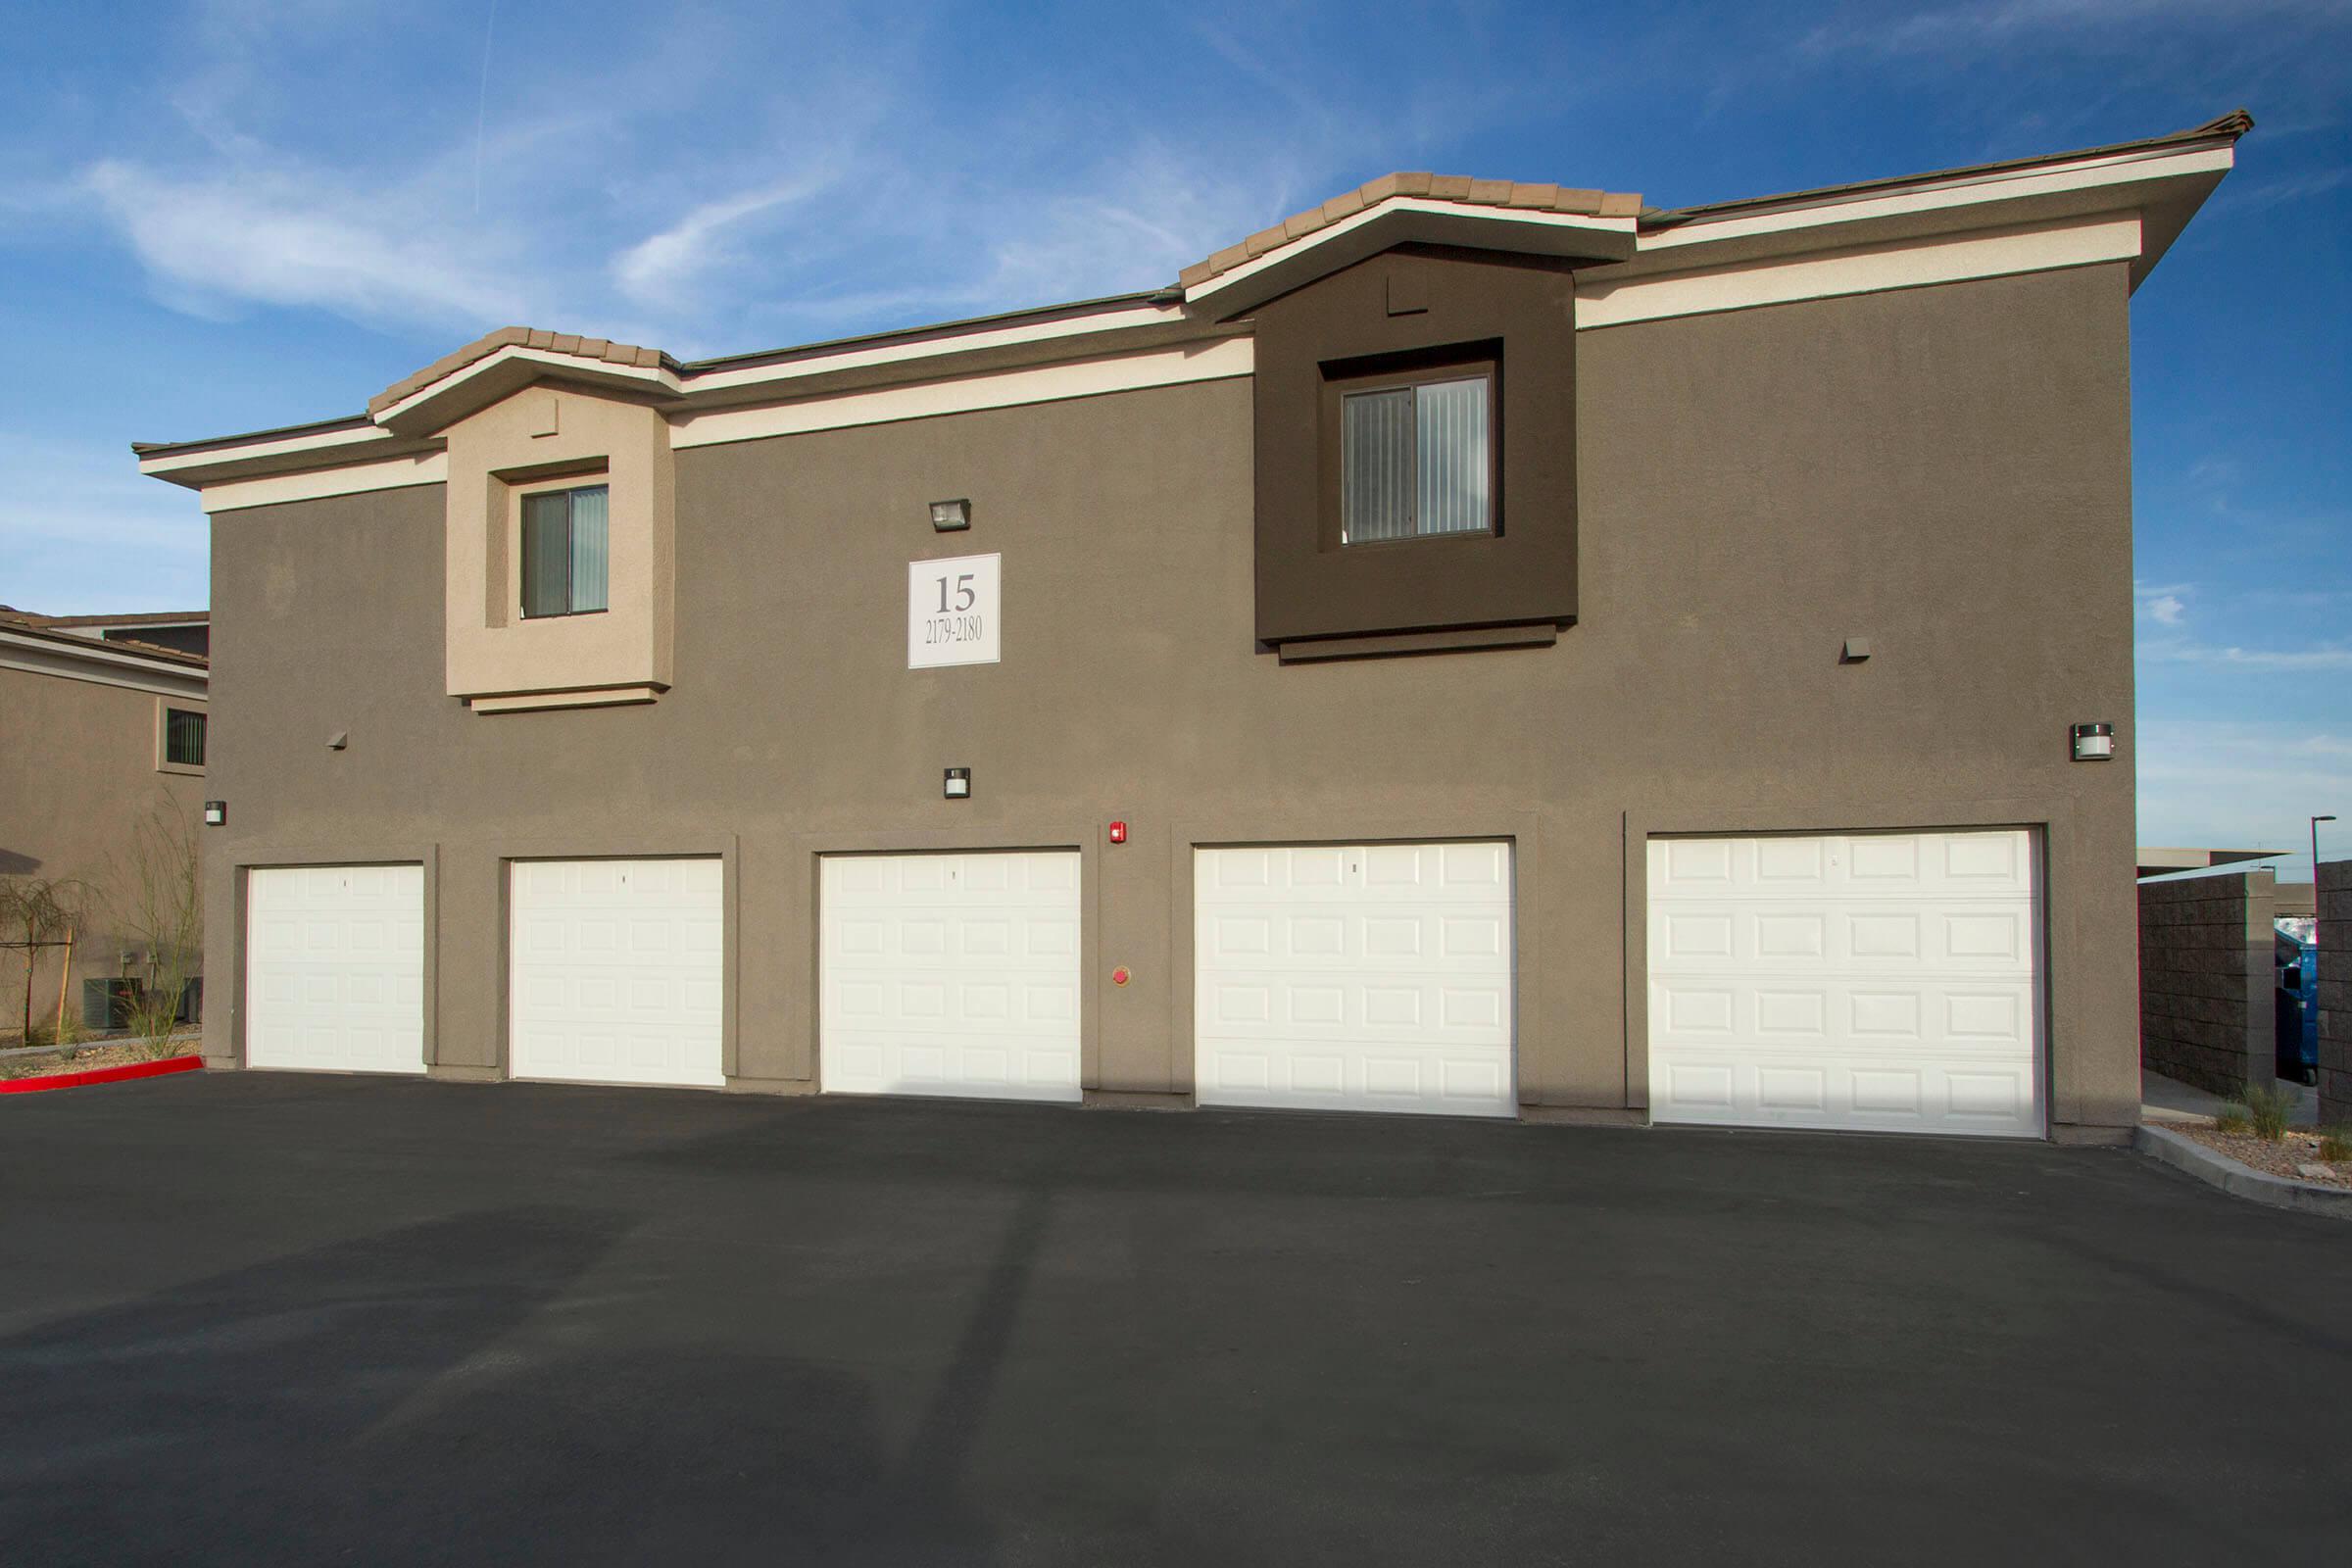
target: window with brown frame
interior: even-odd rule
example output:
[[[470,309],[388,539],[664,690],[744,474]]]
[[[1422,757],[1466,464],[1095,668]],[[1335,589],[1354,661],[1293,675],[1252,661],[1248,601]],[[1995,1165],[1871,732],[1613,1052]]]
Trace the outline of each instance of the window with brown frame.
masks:
[[[1498,532],[1496,442],[1496,366],[1493,360],[1478,359],[1346,374],[1325,373],[1338,401],[1340,506],[1339,544],[1356,545]]]

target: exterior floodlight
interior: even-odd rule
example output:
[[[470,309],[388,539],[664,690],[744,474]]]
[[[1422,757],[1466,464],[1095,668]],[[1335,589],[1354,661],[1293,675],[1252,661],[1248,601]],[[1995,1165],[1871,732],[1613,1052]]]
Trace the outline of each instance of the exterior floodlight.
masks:
[[[2112,723],[2076,723],[2071,729],[2073,760],[2083,761],[2111,760],[2115,753],[2114,732]]]

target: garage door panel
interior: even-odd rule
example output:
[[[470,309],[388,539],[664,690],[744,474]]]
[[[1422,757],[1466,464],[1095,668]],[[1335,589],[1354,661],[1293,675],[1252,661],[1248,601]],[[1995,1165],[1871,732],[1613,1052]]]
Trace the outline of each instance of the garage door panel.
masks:
[[[422,1073],[423,867],[412,864],[254,869],[248,873],[246,1054],[251,1067]]]
[[[1272,1044],[1258,1037],[1205,1032],[1200,1035],[1196,1092],[1202,1103],[1282,1108],[1343,1110],[1389,1109],[1417,1113],[1475,1115],[1511,1114],[1512,1092],[1508,1055],[1485,1049],[1456,1052],[1433,1043],[1337,1036],[1326,1039],[1291,1039]]]
[[[515,1078],[677,1087],[723,1086],[724,933],[724,864],[717,857],[685,859],[517,861],[511,869],[510,1071]]]
[[[1074,1101],[1080,1098],[1079,858],[1073,851],[828,857],[821,864],[820,1075],[827,1092]]]
[[[2042,1130],[2038,1057],[2037,903],[2029,836],[2019,831],[1650,842],[1649,1011],[1652,1114],[1656,1120],[2036,1135]]]
[[[1476,843],[1346,846],[1249,847],[1196,851],[1196,1094],[1202,1103],[1320,1109],[1396,1110],[1443,1114],[1515,1115],[1510,1001],[1510,875],[1507,844]]]

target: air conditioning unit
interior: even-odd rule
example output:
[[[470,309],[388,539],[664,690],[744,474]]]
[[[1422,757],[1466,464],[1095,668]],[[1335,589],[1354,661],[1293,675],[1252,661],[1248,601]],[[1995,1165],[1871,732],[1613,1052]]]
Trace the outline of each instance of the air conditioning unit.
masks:
[[[81,1021],[84,1030],[101,1032],[126,1028],[129,1022],[129,1012],[140,995],[140,981],[127,977],[84,979],[82,993]]]

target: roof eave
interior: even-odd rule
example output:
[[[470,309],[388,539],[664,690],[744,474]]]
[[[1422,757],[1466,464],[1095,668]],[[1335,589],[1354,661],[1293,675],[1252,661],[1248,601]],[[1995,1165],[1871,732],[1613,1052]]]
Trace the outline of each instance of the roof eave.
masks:
[[[2254,125],[2250,113],[2241,107],[2196,127],[2155,136],[2060,153],[2030,156],[1932,172],[1875,178],[1816,188],[1671,209],[1650,209],[1642,214],[1641,228],[1646,233],[1700,220],[1789,208],[1817,206],[1827,202],[1967,181],[2009,172],[2093,161],[2142,151],[2214,145],[2231,146]]]
[[[1413,197],[1392,197],[1342,221],[1262,253],[1185,289],[1187,308],[1218,321],[1230,321],[1283,294],[1402,244],[1422,244],[1544,257],[1572,265],[1619,262],[1632,258],[1636,247],[1635,219],[1572,216],[1437,202]]]

